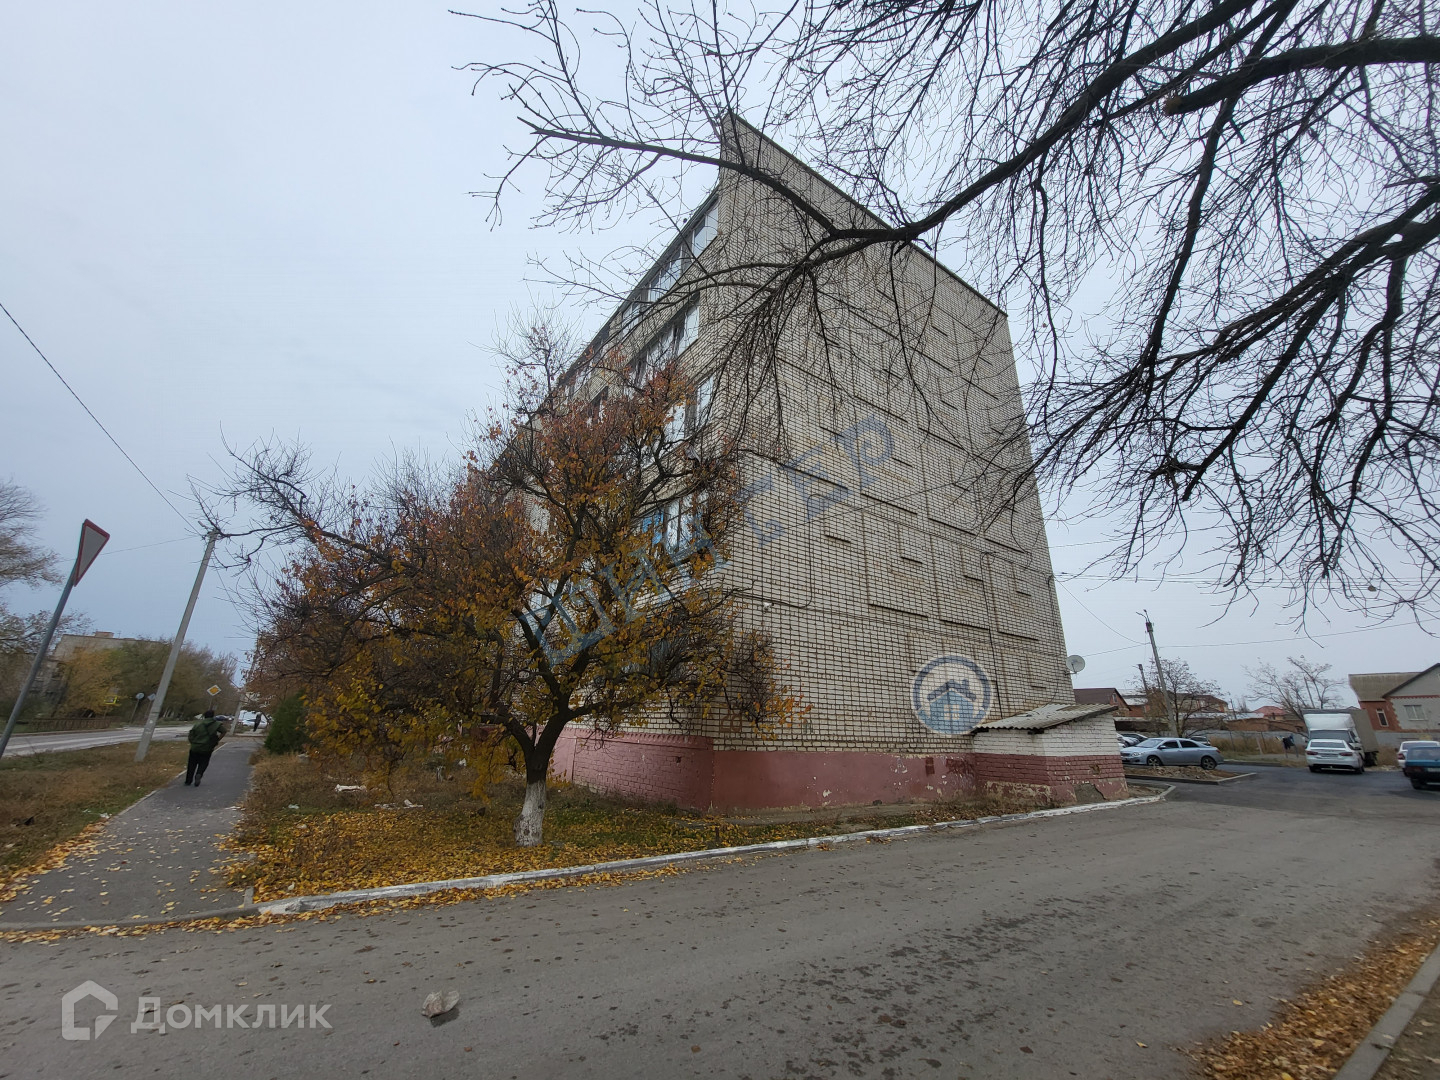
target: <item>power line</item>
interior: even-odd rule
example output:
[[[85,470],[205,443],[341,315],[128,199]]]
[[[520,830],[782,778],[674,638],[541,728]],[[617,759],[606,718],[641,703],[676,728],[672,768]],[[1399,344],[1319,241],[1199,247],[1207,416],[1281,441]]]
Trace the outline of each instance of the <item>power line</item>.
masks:
[[[1314,640],[1372,632],[1380,630],[1411,627],[1409,623],[1388,623],[1380,625],[1351,630],[1309,635],[1227,642],[1215,642],[1188,644],[1168,644],[1167,649],[1221,648],[1274,643],[1300,643],[1307,640]],[[1092,658],[1130,650],[1144,645],[1141,641],[1134,644],[1097,652],[1087,652],[1086,656]],[[1073,599],[1079,600],[1070,590],[1066,589]],[[1087,606],[1086,611],[1094,615]],[[1424,632],[1424,627],[1418,627]]]
[[[1116,630],[1096,614],[1067,587],[1062,580],[1057,577],[1056,582],[1070,597],[1103,626],[1122,640],[1128,641],[1135,645],[1142,644],[1137,642]],[[1109,650],[1113,652],[1122,650]]]
[[[119,549],[107,550],[103,551],[101,556],[111,555],[147,549],[182,542],[192,541],[193,536],[186,536]]]
[[[12,323],[39,356],[115,447],[152,489],[188,527],[192,523],[151,479],[98,418],[4,305],[0,302],[0,309]]]

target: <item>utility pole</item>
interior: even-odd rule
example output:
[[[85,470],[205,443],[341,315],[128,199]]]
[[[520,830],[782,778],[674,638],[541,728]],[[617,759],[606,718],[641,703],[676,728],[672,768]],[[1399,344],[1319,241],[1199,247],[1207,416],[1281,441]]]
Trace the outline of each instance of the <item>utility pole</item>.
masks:
[[[174,639],[138,745],[135,761],[140,763],[145,760],[155,727],[162,712],[165,698],[200,590],[219,535],[218,531],[212,530],[208,535],[205,551],[176,635]]]
[[[1170,717],[1173,733],[1177,738],[1181,735],[1180,725],[1176,703],[1172,694],[1167,693],[1164,674],[1154,635],[1153,625],[1147,612],[1143,612],[1147,634],[1152,648],[1152,654],[1156,668],[1158,686],[1162,699],[1165,703]]]
[[[77,557],[43,637],[31,668],[15,702],[0,740],[0,757],[4,753],[34,682],[42,666],[71,592],[100,553],[110,535],[87,519],[83,523]]]

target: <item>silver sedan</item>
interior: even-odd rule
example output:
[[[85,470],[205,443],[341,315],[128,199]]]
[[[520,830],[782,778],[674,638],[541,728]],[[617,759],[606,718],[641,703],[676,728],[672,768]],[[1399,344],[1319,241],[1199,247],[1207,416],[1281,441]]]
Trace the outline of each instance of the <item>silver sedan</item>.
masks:
[[[1207,743],[1185,738],[1151,738],[1119,751],[1123,764],[1156,766],[1165,765],[1197,765],[1207,770],[1216,768],[1223,760],[1219,750]]]

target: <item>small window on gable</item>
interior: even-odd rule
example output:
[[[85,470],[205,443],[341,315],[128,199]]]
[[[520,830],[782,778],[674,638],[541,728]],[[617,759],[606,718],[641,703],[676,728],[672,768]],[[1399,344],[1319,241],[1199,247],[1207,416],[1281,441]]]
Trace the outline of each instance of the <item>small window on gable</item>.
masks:
[[[1379,726],[1384,727],[1388,727],[1388,718],[1383,708],[1378,710],[1376,714],[1378,719]]]

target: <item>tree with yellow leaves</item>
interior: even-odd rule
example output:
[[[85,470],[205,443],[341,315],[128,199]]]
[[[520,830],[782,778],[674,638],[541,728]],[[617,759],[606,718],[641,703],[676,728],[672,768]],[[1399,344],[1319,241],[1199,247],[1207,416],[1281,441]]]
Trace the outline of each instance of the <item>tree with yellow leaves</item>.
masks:
[[[225,495],[259,510],[254,536],[291,542],[293,555],[281,574],[258,592],[259,637],[255,663],[267,679],[304,683],[309,738],[337,753],[360,755],[383,776],[404,758],[446,746],[458,757],[511,738],[523,760],[527,792],[514,834],[522,847],[541,842],[547,778],[554,748],[567,725],[582,724],[603,732],[657,720],[694,726],[716,716],[765,730],[786,722],[802,709],[798,698],[778,685],[768,640],[744,626],[739,594],[724,570],[724,540],[740,516],[734,440],[702,424],[682,436],[672,419],[694,393],[672,364],[642,372],[613,356],[571,366],[568,345],[542,324],[526,331],[524,348],[511,356],[508,407],[489,417],[460,467],[449,473],[408,464],[364,494],[314,475],[301,448],[263,446],[243,458],[237,484]]]

